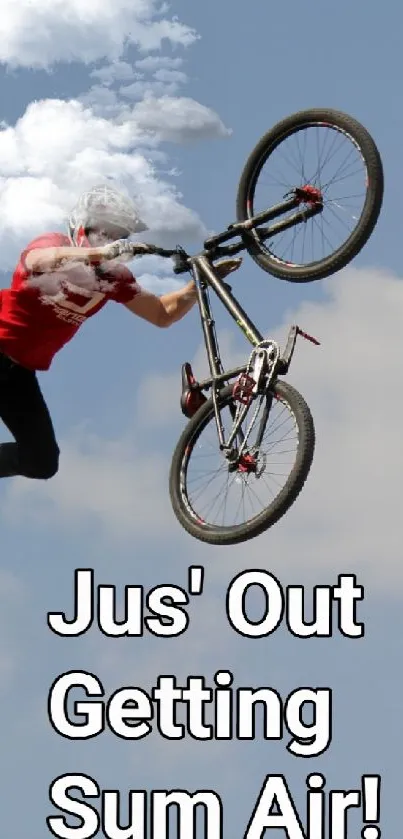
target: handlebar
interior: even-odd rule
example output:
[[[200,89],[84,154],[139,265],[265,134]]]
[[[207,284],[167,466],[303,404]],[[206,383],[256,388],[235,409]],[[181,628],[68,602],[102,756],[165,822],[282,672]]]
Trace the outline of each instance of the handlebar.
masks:
[[[144,252],[144,256],[149,255],[155,255],[164,258],[172,258],[174,265],[174,273],[178,274],[189,272],[189,256],[182,247],[178,246],[173,250],[165,249],[148,243]],[[216,245],[214,249],[208,248],[210,259],[214,250],[214,258],[227,257],[233,257],[245,249],[244,243],[234,244],[222,247]]]
[[[178,249],[170,250],[164,249],[154,245],[148,245],[147,243],[147,248],[146,255],[151,254],[160,256],[166,258],[174,257],[178,253]]]
[[[164,249],[154,245],[147,245],[147,250],[144,255],[156,255],[165,258],[172,258],[174,263],[174,273],[177,274],[184,273],[190,270],[188,264],[189,256],[182,248],[178,247],[173,250]]]

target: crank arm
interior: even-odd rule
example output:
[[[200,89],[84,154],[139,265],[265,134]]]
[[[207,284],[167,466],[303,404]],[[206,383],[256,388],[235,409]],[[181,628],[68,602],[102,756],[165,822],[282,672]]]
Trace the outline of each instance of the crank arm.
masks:
[[[300,329],[299,325],[294,325],[290,328],[285,349],[283,355],[278,359],[276,373],[283,375],[287,374],[295,349],[296,341],[298,336],[302,337],[306,340],[318,346],[321,344],[317,339]]]

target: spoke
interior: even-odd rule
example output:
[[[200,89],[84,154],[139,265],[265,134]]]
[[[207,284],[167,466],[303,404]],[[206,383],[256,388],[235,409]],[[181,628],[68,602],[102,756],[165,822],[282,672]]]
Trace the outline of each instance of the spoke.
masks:
[[[260,503],[260,501],[259,496],[257,494],[254,489],[250,486],[251,493],[257,498]],[[274,497],[272,492],[269,487],[269,490],[272,497]]]
[[[238,513],[242,503],[242,492],[241,490],[241,495],[237,510],[236,514],[235,515],[235,522],[236,522],[238,517]],[[244,485],[242,481],[242,489]]]
[[[351,227],[350,229],[346,221],[342,217],[338,215],[334,207],[329,206],[329,210],[336,219],[347,229],[350,234],[351,231]],[[330,223],[326,220],[330,227]]]
[[[295,244],[296,237],[301,234],[302,225],[299,226],[294,228],[295,234],[294,232],[294,237],[293,241]],[[282,256],[279,258],[284,258],[286,253],[289,251],[290,245],[288,245],[282,252]],[[289,233],[289,230],[284,233]]]
[[[278,489],[282,489],[284,484],[280,484],[279,482],[275,480],[275,477],[271,472],[269,476],[263,475],[262,478],[266,484],[270,492],[271,491],[272,492],[268,483],[267,484],[267,479],[268,477],[272,478],[274,484],[277,485]]]
[[[282,157],[285,162],[289,163],[293,169],[297,172],[298,176],[300,176],[300,172],[298,168],[298,165],[292,161],[288,161],[286,156],[284,152],[282,154],[279,150],[279,148],[276,149],[276,150],[278,154]]]
[[[354,175],[358,174],[361,169],[360,169],[338,177],[337,180],[334,178],[330,181],[323,191],[325,194],[331,185],[336,183],[340,183],[348,178],[350,178]]]
[[[296,137],[299,155],[301,162],[301,172],[303,181],[305,181],[305,173],[304,160],[300,146],[299,141],[301,132],[297,132]],[[306,146],[306,134],[304,131],[305,143],[305,148]]]
[[[207,501],[207,509],[206,506],[202,507],[203,517],[208,515],[210,510],[213,510],[216,502],[221,496],[222,492],[222,491],[221,487],[220,489],[209,503]],[[224,487],[225,485],[225,480],[223,485]]]
[[[204,489],[208,488],[217,477],[218,472],[216,475],[214,475],[212,479],[208,481],[205,487],[198,491],[194,500],[197,501],[203,493]]]
[[[340,137],[336,132],[332,140],[330,149],[326,158],[322,166],[320,160],[316,170],[313,177],[310,181],[314,183],[319,179],[319,183],[321,183],[321,180],[319,176],[323,169],[333,158],[338,150],[337,146],[331,153],[331,151],[334,145]]]
[[[322,191],[327,191],[330,185],[334,183],[344,179],[347,177],[351,177],[351,171],[348,175],[347,173],[350,167],[357,165],[355,160],[351,162],[347,165],[347,162],[351,156],[354,150],[350,150],[349,154],[343,163],[341,163],[333,176],[330,181],[325,184]],[[347,174],[340,174],[344,172]]]
[[[350,195],[336,196],[332,196],[332,198],[327,198],[325,203],[326,207],[332,204],[336,204],[339,202],[348,202],[354,199],[364,197],[364,193],[358,193],[356,194]]]
[[[291,188],[292,184],[291,182],[286,179],[282,180],[280,180],[273,175],[271,173],[269,177],[273,180],[273,184],[271,184],[263,178],[260,179],[263,184],[264,182],[267,186],[271,186],[275,184],[279,186],[287,191]],[[283,178],[283,176],[281,172],[279,177]]]
[[[224,499],[219,507],[217,511],[217,518],[219,514],[222,507],[224,506],[223,521],[223,525],[224,523],[224,519],[226,503],[226,493],[224,496]],[[228,489],[229,479],[229,474],[227,471],[226,480],[227,487]]]
[[[228,464],[219,450],[218,440],[212,429],[214,417],[201,429],[190,453],[187,464],[186,481],[188,502],[197,516],[207,524],[219,529],[247,523],[269,508],[278,493],[284,486],[293,467],[298,449],[298,435],[295,431],[295,418],[287,403],[274,401],[267,416],[267,401],[262,397],[254,401],[254,408],[249,410],[243,423],[251,429],[245,452],[257,458],[258,477],[253,471],[242,472],[237,470],[229,473]],[[233,419],[222,410],[225,430],[228,424],[233,428]],[[262,440],[259,446],[252,444],[262,432]],[[211,460],[212,456],[220,460],[218,466]]]
[[[270,159],[266,161],[259,176],[255,191],[261,186],[264,200],[257,203],[263,207],[268,207],[267,191],[261,183],[268,180],[272,187],[292,189],[296,184],[291,182],[297,173],[303,183],[310,183],[320,187],[324,201],[324,211],[318,216],[311,218],[304,224],[297,224],[275,237],[263,247],[282,261],[291,264],[304,265],[308,260],[311,252],[313,261],[323,258],[336,249],[347,239],[361,214],[366,193],[353,188],[351,196],[345,195],[346,191],[336,187],[348,179],[355,179],[365,171],[365,166],[357,148],[347,136],[335,127],[326,127],[317,125],[303,128],[287,138],[282,145],[276,148]],[[340,223],[334,232],[330,230],[331,224],[326,215],[327,209],[329,217]],[[291,178],[284,176],[284,165],[290,172]],[[309,145],[313,141],[313,147],[309,155]],[[312,155],[316,156],[316,162],[313,166]],[[337,248],[331,243],[337,238]],[[307,178],[309,168],[313,177]]]
[[[322,239],[323,245],[324,243],[325,239],[328,244],[332,252],[334,250],[332,245],[327,237],[324,232],[323,227],[323,220],[322,222],[322,228],[320,232],[321,232]],[[315,217],[313,217],[313,220],[316,225],[319,229],[319,226]]]
[[[229,493],[226,493],[225,496],[225,500],[223,512],[223,516],[222,523],[224,527],[225,516],[227,505],[227,494]],[[229,489],[229,480],[230,476],[228,472],[227,477],[227,492]]]

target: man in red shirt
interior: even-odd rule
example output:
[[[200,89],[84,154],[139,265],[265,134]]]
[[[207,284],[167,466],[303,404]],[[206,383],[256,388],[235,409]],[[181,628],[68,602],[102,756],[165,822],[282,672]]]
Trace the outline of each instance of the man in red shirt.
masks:
[[[133,255],[133,242],[129,251],[127,243],[129,236],[147,229],[130,200],[109,186],[94,187],[82,196],[69,219],[68,234],[50,233],[36,238],[25,249],[14,272],[10,288],[0,290],[0,417],[14,438],[14,442],[0,444],[0,478],[20,475],[34,479],[50,479],[58,470],[60,453],[50,415],[39,385],[36,371],[48,370],[56,353],[71,340],[83,323],[99,311],[109,300],[121,303],[133,313],[158,327],[167,327],[183,318],[193,306],[197,298],[194,282],[190,282],[182,289],[157,297],[140,287],[133,275],[123,263],[128,254]],[[228,260],[220,266],[221,277],[238,266],[238,260]],[[147,246],[140,243],[135,247],[138,254],[147,253]]]

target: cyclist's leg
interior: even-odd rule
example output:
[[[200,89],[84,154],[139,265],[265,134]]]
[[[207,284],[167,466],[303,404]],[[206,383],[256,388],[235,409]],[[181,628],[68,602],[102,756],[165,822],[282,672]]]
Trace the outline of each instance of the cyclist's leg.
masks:
[[[0,417],[16,441],[0,444],[0,478],[18,475],[36,479],[49,479],[58,471],[59,453],[52,422],[35,373],[14,363],[6,356],[0,353]]]

